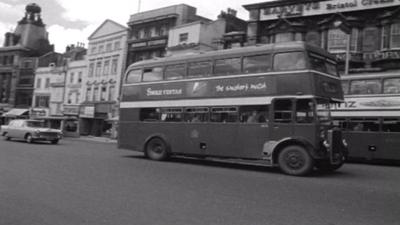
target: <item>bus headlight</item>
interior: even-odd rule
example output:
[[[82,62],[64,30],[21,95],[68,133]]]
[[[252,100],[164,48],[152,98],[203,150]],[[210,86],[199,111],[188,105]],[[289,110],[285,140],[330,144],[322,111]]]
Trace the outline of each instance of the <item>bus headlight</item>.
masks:
[[[344,147],[348,147],[348,144],[346,140],[344,139],[342,139],[342,143]]]
[[[324,140],[323,142],[323,146],[327,149],[329,149],[330,145],[327,140]]]

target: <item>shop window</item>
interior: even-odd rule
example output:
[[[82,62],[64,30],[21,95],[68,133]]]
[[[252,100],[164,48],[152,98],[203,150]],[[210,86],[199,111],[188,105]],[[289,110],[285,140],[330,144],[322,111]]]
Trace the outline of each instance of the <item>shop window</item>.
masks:
[[[202,77],[211,75],[212,68],[212,64],[211,61],[205,61],[203,62],[193,62],[188,64],[188,77]]]
[[[223,59],[215,60],[214,74],[217,75],[228,75],[237,74],[241,73],[241,59],[239,58],[230,58],[226,59]]]
[[[228,123],[233,123],[238,121],[238,109],[235,107],[215,107],[211,108],[211,115],[210,120],[211,122]]]
[[[383,90],[384,94],[396,94],[400,93],[400,78],[392,78],[388,79],[385,79],[383,83]]]
[[[303,52],[289,52],[285,53],[281,53],[275,54],[274,59],[274,69],[275,71],[296,70],[304,69],[306,68],[306,64],[305,57]]]
[[[143,71],[143,81],[158,81],[163,79],[163,68],[161,67],[155,67],[151,68],[145,68]]]
[[[380,94],[382,89],[381,88],[381,83],[379,79],[374,80],[370,79],[372,80],[359,80],[351,81],[350,86],[350,94],[354,95],[365,94]]]
[[[184,78],[186,73],[186,69],[185,64],[179,64],[175,65],[167,66],[165,70],[165,78],[168,80],[173,80],[180,79]]]
[[[78,121],[76,120],[66,120],[65,123],[64,127],[65,131],[70,132],[77,132],[78,128]]]
[[[272,64],[271,62],[272,60],[271,55],[257,55],[255,56],[248,56],[243,58],[243,72],[246,73],[256,73],[267,72],[272,70],[271,65]]]

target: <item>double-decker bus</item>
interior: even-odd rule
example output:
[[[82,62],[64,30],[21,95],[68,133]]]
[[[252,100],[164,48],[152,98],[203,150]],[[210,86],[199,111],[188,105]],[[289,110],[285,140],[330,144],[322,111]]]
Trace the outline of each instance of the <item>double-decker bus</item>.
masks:
[[[351,75],[342,77],[342,83],[345,96],[345,102],[332,108],[332,114],[334,117],[335,123],[341,127],[349,146],[349,158],[355,160],[359,160],[375,162],[392,162],[396,163],[400,162],[400,73],[381,73],[377,74]]]
[[[125,75],[122,90],[118,144],[120,148],[142,151],[149,158],[155,160],[164,160],[171,156],[186,156],[274,166],[279,166],[284,173],[295,175],[305,175],[316,167],[322,170],[331,171],[338,169],[343,163],[346,149],[340,130],[332,129],[329,105],[343,100],[343,94],[335,60],[330,55],[318,48],[309,46],[302,42],[289,43],[255,46],[209,52],[197,54],[167,57],[138,62],[129,66]]]

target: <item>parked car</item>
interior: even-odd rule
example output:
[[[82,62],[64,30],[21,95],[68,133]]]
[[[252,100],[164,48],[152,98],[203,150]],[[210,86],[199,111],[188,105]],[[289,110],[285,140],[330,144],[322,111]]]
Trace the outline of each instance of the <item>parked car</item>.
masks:
[[[46,127],[44,121],[36,120],[16,119],[18,120],[13,120],[7,125],[2,125],[0,131],[2,136],[4,136],[6,140],[10,140],[11,138],[22,139],[26,140],[29,144],[35,141],[49,141],[53,144],[57,144],[62,137],[62,132],[57,129],[53,129]]]

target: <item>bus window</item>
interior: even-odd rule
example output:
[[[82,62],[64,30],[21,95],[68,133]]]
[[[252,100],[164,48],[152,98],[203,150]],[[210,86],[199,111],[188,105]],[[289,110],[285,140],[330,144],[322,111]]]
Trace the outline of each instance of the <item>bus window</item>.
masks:
[[[350,86],[350,94],[356,95],[361,94],[380,94],[381,92],[381,84],[380,80],[376,79],[372,80],[357,80],[351,81]]]
[[[194,108],[186,108],[185,111],[185,121],[188,122],[208,122],[209,116],[209,109],[205,107],[196,107]]]
[[[374,132],[379,131],[379,119],[377,118],[365,118],[367,119],[360,118],[356,118],[354,119],[350,119],[350,120],[347,124],[347,130],[354,131],[359,131]]]
[[[297,70],[305,69],[306,67],[306,63],[305,56],[303,52],[289,52],[285,53],[281,53],[275,54],[274,59],[274,70],[276,71]]]
[[[129,71],[126,77],[126,83],[128,84],[133,83],[137,83],[141,81],[142,70],[140,69],[136,69]]]
[[[215,60],[214,76],[215,75],[224,75],[239,74],[241,71],[241,60],[238,56],[238,58],[234,58],[224,59]]]
[[[174,65],[171,65],[166,67],[165,72],[165,76],[167,80],[175,80],[184,78],[184,77],[186,73],[186,69],[185,64],[178,64]]]
[[[243,72],[246,73],[256,73],[267,72],[272,70],[271,65],[271,55],[267,54],[269,55],[261,55],[251,56],[247,56],[243,58]]]
[[[342,85],[343,94],[347,95],[348,93],[349,95],[349,82],[347,81],[342,81],[341,85]]]
[[[192,78],[197,77],[203,77],[211,75],[212,68],[212,64],[211,61],[205,61],[203,62],[193,62],[188,64],[188,77]]]
[[[239,119],[240,117],[240,122],[247,123],[264,123],[268,121],[268,106],[264,105],[253,105],[249,106],[244,106],[240,107],[240,113]]]
[[[163,108],[161,111],[161,121],[168,122],[178,122],[182,121],[182,114],[183,110],[180,108]]]
[[[140,121],[158,121],[159,119],[159,109],[155,108],[142,108],[140,111]]]
[[[400,120],[398,119],[383,119],[382,126],[382,131],[385,132],[400,132]]]
[[[298,99],[296,102],[296,122],[299,123],[312,123],[314,120],[314,109],[313,105],[314,105],[311,99]]]
[[[388,79],[385,79],[383,83],[383,90],[384,94],[396,94],[400,93],[400,78],[392,78]]]
[[[235,107],[215,107],[211,109],[211,116],[210,121],[213,122],[220,122],[224,123],[228,122],[232,123],[233,122],[237,122],[238,118],[237,112],[237,108]]]
[[[292,120],[292,100],[288,99],[283,99],[281,100],[275,100],[274,105],[274,122],[279,123],[290,123]]]
[[[158,81],[163,79],[163,68],[161,67],[155,67],[151,68],[145,68],[143,71],[143,81]]]

